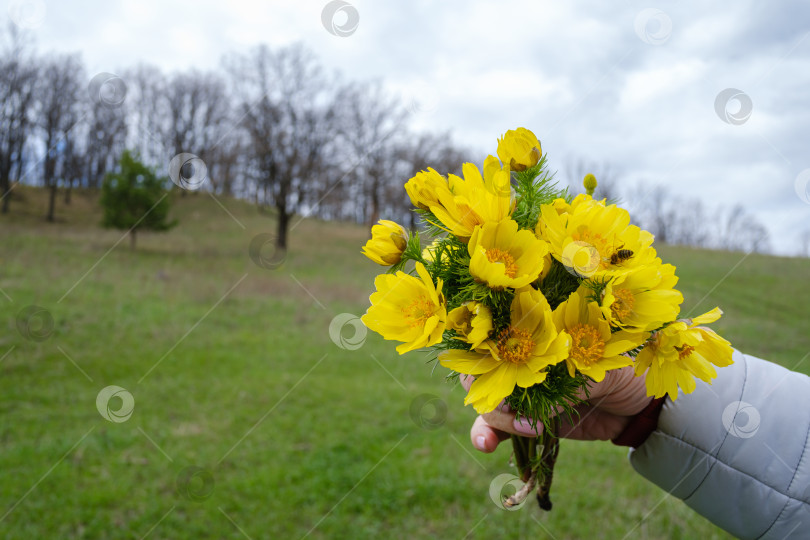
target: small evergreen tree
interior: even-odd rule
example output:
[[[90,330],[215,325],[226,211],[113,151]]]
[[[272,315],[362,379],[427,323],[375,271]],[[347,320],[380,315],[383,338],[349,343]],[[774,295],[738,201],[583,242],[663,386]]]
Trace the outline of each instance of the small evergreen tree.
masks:
[[[104,211],[102,226],[120,229],[129,231],[131,246],[135,250],[137,231],[141,229],[159,231],[165,231],[176,225],[176,221],[168,222],[170,202],[165,186],[169,180],[157,176],[155,172],[139,161],[128,151],[123,152],[116,172],[106,174],[102,186],[100,202]]]

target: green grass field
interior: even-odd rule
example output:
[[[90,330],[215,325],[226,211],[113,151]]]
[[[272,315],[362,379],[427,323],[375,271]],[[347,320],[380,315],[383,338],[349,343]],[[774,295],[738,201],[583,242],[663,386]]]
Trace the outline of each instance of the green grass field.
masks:
[[[0,337],[0,536],[6,538],[518,538],[724,538],[728,536],[631,471],[625,450],[606,443],[563,442],[553,490],[554,510],[544,515],[532,503],[513,513],[498,508],[488,497],[489,485],[497,475],[510,472],[508,444],[491,456],[474,452],[467,435],[475,411],[462,405],[463,389],[445,383],[442,367],[432,373],[423,354],[396,355],[391,344],[371,333],[356,351],[339,348],[330,337],[330,323],[338,314],[363,314],[377,268],[358,253],[367,231],[354,225],[294,220],[289,251],[282,267],[262,269],[248,254],[253,237],[274,231],[274,223],[245,202],[214,199],[204,192],[176,198],[173,213],[180,225],[167,234],[139,234],[137,251],[131,251],[121,232],[98,229],[100,214],[91,195],[75,194],[72,206],[58,208],[59,224],[44,223],[44,193],[21,187],[8,215],[0,217],[0,303],[4,328]],[[740,349],[810,374],[810,339],[805,323],[810,317],[809,261],[658,246],[662,258],[677,265],[686,302],[682,313],[698,314],[720,304],[727,315],[713,326]],[[102,417],[95,402],[101,389],[112,385],[124,388],[135,401],[131,417],[113,423]],[[18,314],[29,305],[41,306],[54,320],[51,327],[42,312],[31,320],[28,339],[17,329]],[[108,404],[114,412],[125,402],[116,396]],[[339,335],[352,343],[351,324]]]

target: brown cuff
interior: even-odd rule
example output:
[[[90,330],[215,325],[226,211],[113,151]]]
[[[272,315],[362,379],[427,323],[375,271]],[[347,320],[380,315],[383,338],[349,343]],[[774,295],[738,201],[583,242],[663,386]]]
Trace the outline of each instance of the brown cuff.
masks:
[[[657,427],[659,415],[665,399],[663,397],[652,400],[640,413],[633,417],[622,433],[612,440],[613,444],[620,446],[625,446],[637,448],[646,441],[648,437]]]

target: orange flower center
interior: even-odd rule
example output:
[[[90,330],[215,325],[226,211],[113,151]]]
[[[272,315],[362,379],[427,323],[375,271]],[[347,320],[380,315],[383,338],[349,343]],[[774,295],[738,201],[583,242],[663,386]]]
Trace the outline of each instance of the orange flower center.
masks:
[[[678,360],[682,360],[692,354],[692,353],[696,348],[690,345],[685,345],[682,347],[674,347],[678,352]]]
[[[584,324],[578,324],[568,331],[572,339],[572,347],[570,353],[570,357],[576,363],[587,367],[592,365],[604,357],[605,344],[600,333],[596,327]]]
[[[424,326],[428,319],[434,315],[436,307],[429,297],[425,295],[421,295],[406,306],[402,308],[401,312],[411,328]]]
[[[535,343],[532,338],[532,334],[527,330],[509,326],[502,330],[498,335],[498,354],[501,359],[517,364],[524,363],[530,356],[535,347]]]
[[[487,259],[492,263],[501,263],[505,266],[504,271],[505,275],[511,278],[515,278],[518,270],[517,264],[511,254],[507,251],[496,248],[486,249]]]
[[[625,289],[614,289],[613,292],[614,300],[610,307],[613,317],[621,322],[625,322],[629,317],[632,314],[635,303],[635,298],[631,290]]]

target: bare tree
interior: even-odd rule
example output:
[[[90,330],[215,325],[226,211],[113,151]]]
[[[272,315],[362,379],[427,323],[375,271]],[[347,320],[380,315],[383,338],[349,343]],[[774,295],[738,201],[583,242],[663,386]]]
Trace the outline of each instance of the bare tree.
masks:
[[[747,213],[743,207],[738,204],[731,208],[723,221],[722,232],[720,239],[720,247],[727,250],[765,253],[770,251],[770,242],[767,230],[755,217]]]
[[[393,181],[398,184],[399,179],[390,177],[397,158],[396,151],[396,135],[402,133],[404,122],[407,116],[406,112],[394,98],[388,96],[380,84],[363,84],[355,83],[344,86],[338,93],[339,112],[338,133],[348,153],[352,179],[360,189],[359,195],[362,197],[365,221],[369,227],[378,221],[382,204],[384,184]]]
[[[127,84],[128,90],[126,103],[128,107],[127,112],[130,136],[129,147],[136,148],[141,159],[146,163],[159,168],[166,166],[166,155],[168,151],[164,145],[164,135],[167,116],[165,108],[166,83],[165,76],[157,67],[143,64],[125,72],[123,77]]]
[[[670,210],[666,214],[671,220],[669,231],[668,241],[673,244],[688,245],[698,247],[708,247],[713,239],[711,231],[716,230],[715,219],[704,211],[702,200],[695,198],[679,198],[668,197]]]
[[[87,117],[88,128],[87,132],[85,158],[85,176],[87,180],[88,187],[100,188],[104,177],[106,173],[113,170],[118,159],[124,150],[127,136],[127,121],[125,111],[120,107],[113,107],[101,100],[91,100]]]
[[[232,57],[226,64],[234,82],[234,91],[238,97],[238,114],[250,142],[247,152],[250,159],[247,171],[256,181],[255,199],[260,206],[271,205],[275,208],[277,220],[276,246],[280,249],[287,249],[287,234],[291,217],[301,207],[303,194],[312,178],[322,169],[326,149],[333,136],[329,129],[333,110],[327,82],[313,55],[299,44],[280,49],[274,52],[265,46],[260,46],[247,55]]]
[[[673,243],[675,215],[675,207],[671,206],[672,195],[664,186],[658,185],[651,186],[643,182],[634,192],[638,195],[629,201],[634,210],[631,214],[636,222],[655,236],[657,242],[666,243]]]
[[[164,146],[172,156],[181,152],[193,153],[208,163],[212,163],[214,147],[225,134],[225,130],[231,128],[229,102],[227,98],[225,81],[218,75],[213,73],[204,73],[193,70],[189,72],[174,74],[167,84],[164,99],[164,106],[166,114],[166,121],[162,127]]]
[[[34,127],[35,88],[38,71],[37,61],[31,52],[27,36],[20,33],[13,23],[9,23],[9,43],[5,45],[0,62],[0,198],[2,198],[2,213],[8,212],[12,179],[21,181],[24,162],[25,143]]]
[[[611,163],[606,161],[601,163],[580,158],[569,158],[565,170],[569,188],[569,192],[573,194],[584,193],[583,182],[585,175],[592,174],[596,177],[598,184],[593,196],[598,199],[607,199],[610,201],[615,201],[619,200],[618,180],[620,176],[618,169]]]
[[[71,132],[80,119],[80,100],[79,93],[84,76],[81,61],[77,55],[64,55],[47,58],[43,63],[38,85],[39,124],[45,145],[45,155],[43,161],[43,183],[50,191],[48,208],[46,216],[47,221],[53,222],[58,181],[57,174],[63,172],[66,160],[66,152],[73,152],[74,148]]]
[[[247,194],[246,187],[238,183],[246,166],[245,159],[245,150],[248,146],[248,140],[243,131],[238,129],[226,130],[214,146],[207,150],[205,155],[210,159],[209,168],[209,176],[214,192],[229,195],[243,196]]]

